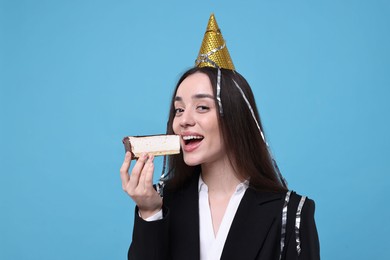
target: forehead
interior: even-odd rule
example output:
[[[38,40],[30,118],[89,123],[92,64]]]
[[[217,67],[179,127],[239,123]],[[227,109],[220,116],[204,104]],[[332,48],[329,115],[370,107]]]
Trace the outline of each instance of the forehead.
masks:
[[[184,97],[188,96],[192,96],[198,94],[205,94],[212,95],[213,97],[213,92],[211,83],[208,76],[203,73],[197,72],[193,74],[184,79],[179,86],[176,92],[176,96]]]

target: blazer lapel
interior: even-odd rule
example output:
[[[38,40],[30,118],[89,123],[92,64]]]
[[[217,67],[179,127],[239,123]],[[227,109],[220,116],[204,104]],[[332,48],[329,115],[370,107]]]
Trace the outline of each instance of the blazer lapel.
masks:
[[[198,194],[198,178],[195,177],[191,181],[187,189],[184,189],[175,193],[170,204],[172,214],[171,215],[171,227],[172,229],[171,246],[176,248],[172,250],[172,259],[180,259],[197,260],[200,258],[199,229],[199,217]]]
[[[257,192],[249,187],[241,201],[230,229],[224,247],[222,254],[221,259],[244,259],[242,255],[245,255],[245,259],[255,259],[259,252],[262,248],[268,233],[271,228],[280,216],[283,200],[283,195],[280,193],[275,193]]]

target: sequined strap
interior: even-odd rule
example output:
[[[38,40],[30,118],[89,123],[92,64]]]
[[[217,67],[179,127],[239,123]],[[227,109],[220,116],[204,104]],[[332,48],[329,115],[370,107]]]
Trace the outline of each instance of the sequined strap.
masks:
[[[302,209],[306,199],[306,196],[302,196],[297,209],[296,215],[295,226],[296,244],[296,248],[298,256],[299,256],[301,251],[301,247],[300,234],[299,235],[300,230],[301,216]]]
[[[286,194],[282,212],[282,221],[281,234],[280,251],[280,255],[279,259],[281,259],[285,243],[286,232],[287,220],[287,216],[288,204],[290,199],[291,191],[288,191]]]

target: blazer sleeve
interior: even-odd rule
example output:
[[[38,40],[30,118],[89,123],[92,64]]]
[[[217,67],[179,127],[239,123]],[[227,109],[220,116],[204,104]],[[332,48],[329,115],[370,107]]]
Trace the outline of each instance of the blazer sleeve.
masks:
[[[300,254],[298,254],[297,249],[297,237],[295,233],[295,228],[291,233],[290,239],[289,239],[286,252],[286,260],[320,260],[320,248],[318,235],[315,221],[314,217],[315,209],[315,202],[307,198],[302,209],[300,226],[299,233],[300,246],[301,248]],[[295,226],[295,220],[294,223]]]
[[[168,259],[169,240],[169,236],[168,232],[169,228],[169,214],[167,209],[163,207],[163,219],[154,221],[147,222],[140,217],[139,218],[137,206],[135,209],[134,222],[133,235],[132,242],[129,248],[128,253],[128,260],[161,260]]]

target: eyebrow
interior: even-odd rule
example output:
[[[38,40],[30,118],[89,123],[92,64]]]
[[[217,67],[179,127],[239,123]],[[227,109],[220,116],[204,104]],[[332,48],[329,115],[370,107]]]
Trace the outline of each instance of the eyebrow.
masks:
[[[214,96],[209,94],[198,94],[194,95],[190,98],[194,99],[198,99],[209,98],[213,100],[214,100]],[[174,101],[181,101],[183,100],[182,97],[178,96],[175,96]]]

